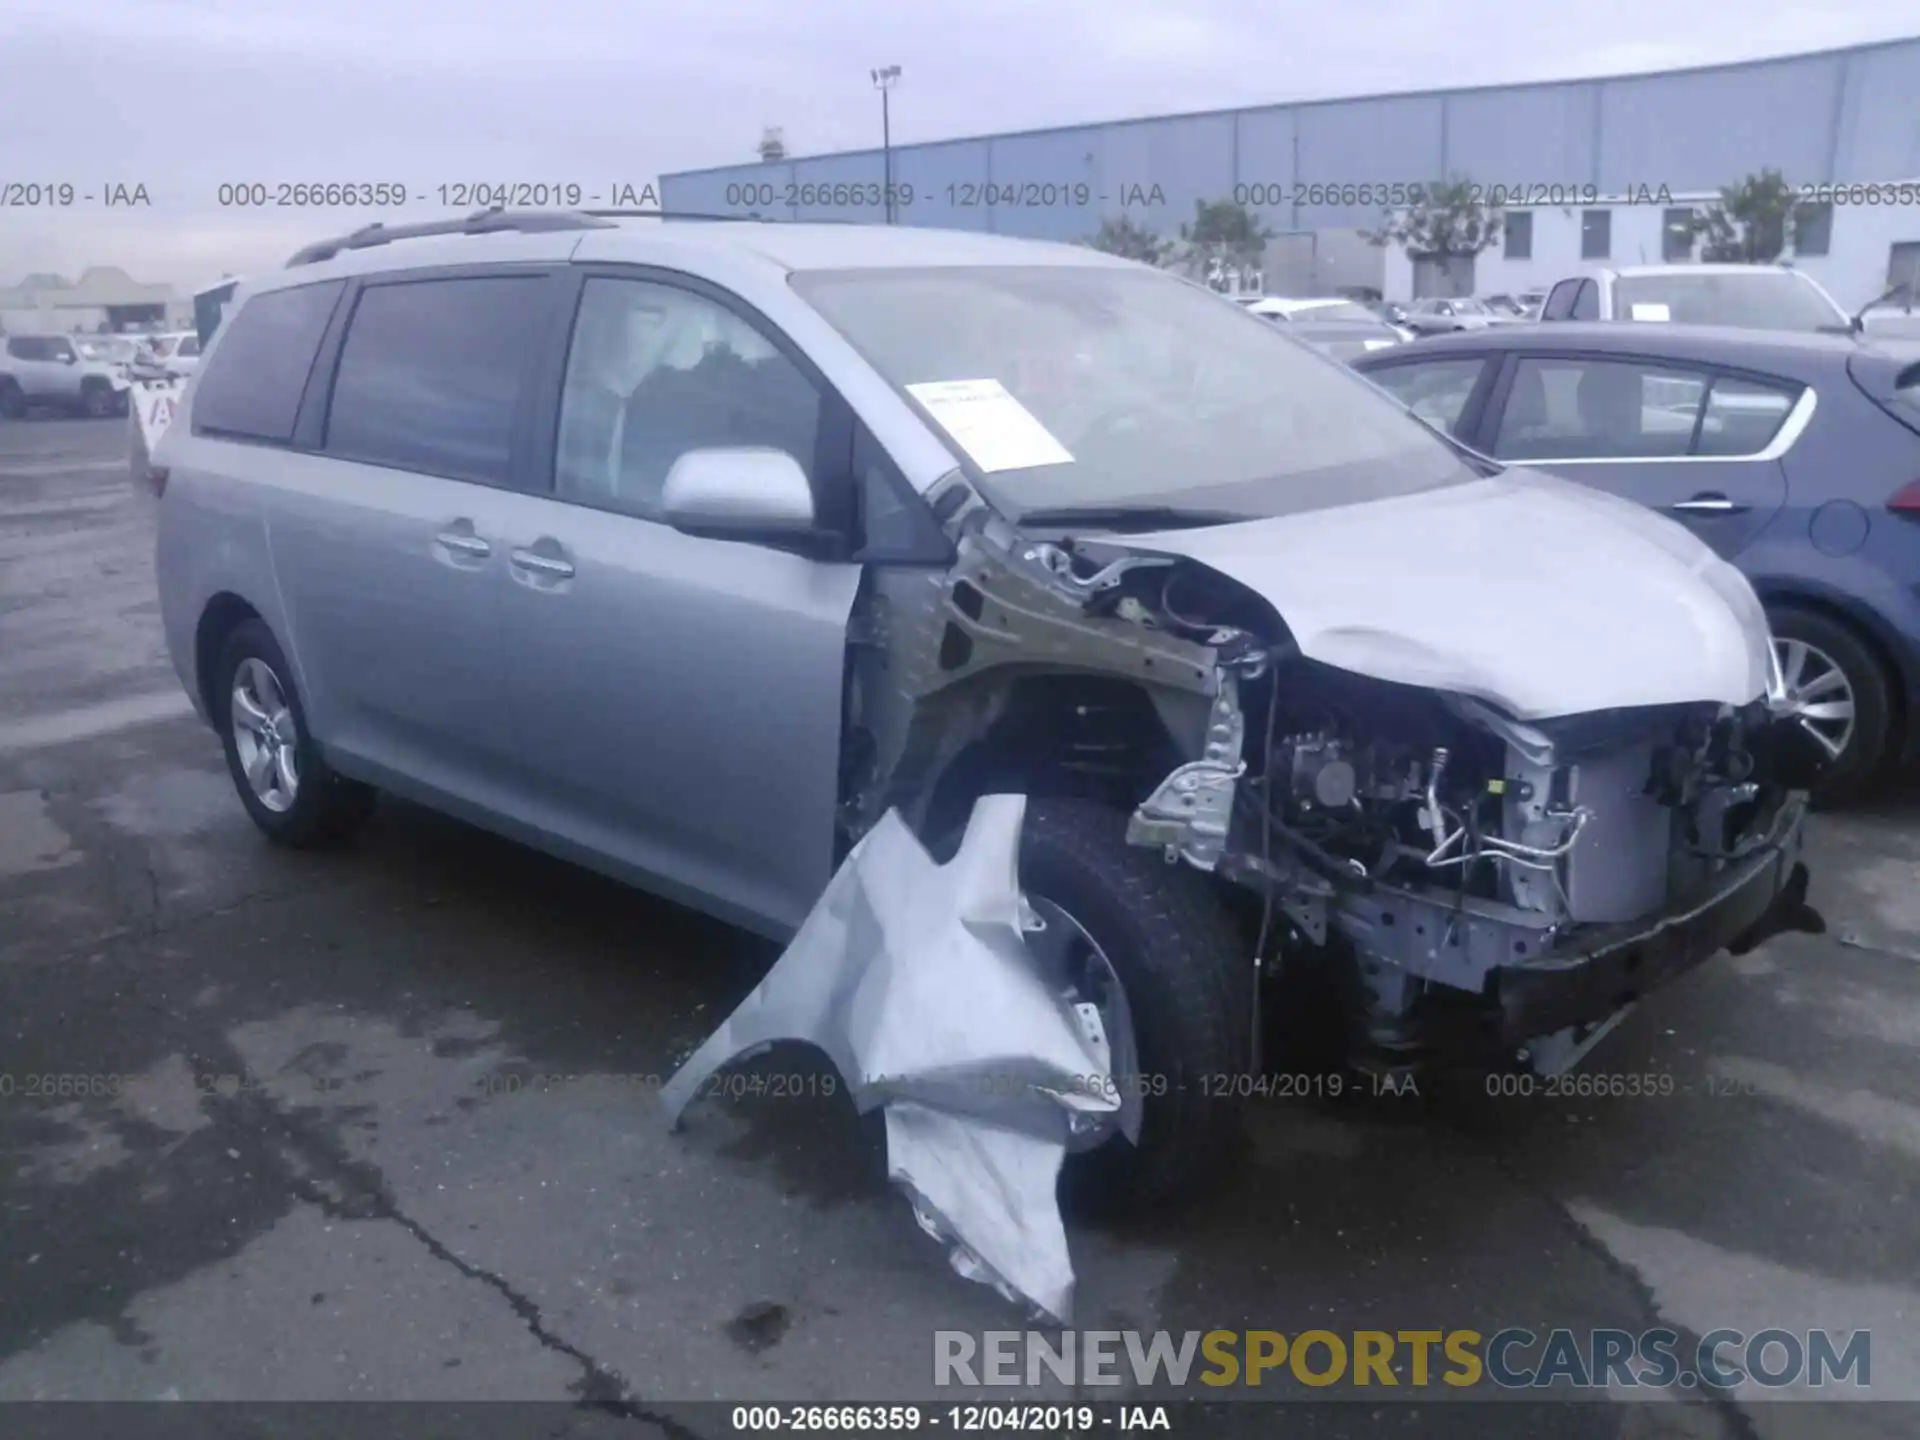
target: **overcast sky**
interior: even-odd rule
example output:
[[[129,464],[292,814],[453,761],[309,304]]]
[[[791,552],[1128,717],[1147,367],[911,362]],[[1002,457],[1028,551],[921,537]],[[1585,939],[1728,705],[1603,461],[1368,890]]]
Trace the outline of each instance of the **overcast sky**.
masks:
[[[265,219],[214,208],[222,181],[405,181],[415,192],[465,180],[648,184],[664,172],[750,160],[765,125],[780,125],[795,155],[877,145],[880,109],[867,70],[890,63],[905,69],[892,101],[896,143],[1102,119],[1393,90],[1588,76],[1733,60],[1898,37],[1920,28],[1912,0],[1857,0],[1830,8],[1755,0],[1615,0],[1603,9],[1514,0],[1314,0],[920,0],[708,0],[691,6],[573,0],[0,0],[0,181],[144,184],[154,204],[141,212],[0,210],[0,285],[29,272],[115,263],[137,278],[192,285],[279,260],[310,238],[344,228],[340,217],[283,212]]]

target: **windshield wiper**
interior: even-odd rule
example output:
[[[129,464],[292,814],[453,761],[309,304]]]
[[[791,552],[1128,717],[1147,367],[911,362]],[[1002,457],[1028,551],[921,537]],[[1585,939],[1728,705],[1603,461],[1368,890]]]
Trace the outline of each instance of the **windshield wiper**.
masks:
[[[1017,523],[1023,526],[1085,526],[1116,532],[1208,527],[1239,522],[1250,517],[1237,512],[1184,508],[1162,505],[1111,504],[1033,509],[1020,513]]]

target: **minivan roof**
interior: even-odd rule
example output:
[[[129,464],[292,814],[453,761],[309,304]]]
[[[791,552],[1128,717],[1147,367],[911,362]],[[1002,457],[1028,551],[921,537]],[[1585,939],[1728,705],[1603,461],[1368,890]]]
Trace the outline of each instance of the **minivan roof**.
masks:
[[[579,227],[527,231],[503,229],[478,233],[401,236],[255,277],[249,289],[263,291],[345,276],[459,265],[579,260],[666,264],[689,248],[733,250],[787,272],[959,266],[1132,266],[1131,262],[1086,247],[963,231],[904,226],[682,220],[590,222]]]

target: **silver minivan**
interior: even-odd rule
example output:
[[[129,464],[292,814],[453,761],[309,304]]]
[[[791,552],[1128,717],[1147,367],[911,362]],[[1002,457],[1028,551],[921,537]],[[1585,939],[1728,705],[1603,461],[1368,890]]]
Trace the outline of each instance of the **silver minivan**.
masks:
[[[1679,525],[1594,490],[1491,462],[1441,436],[1368,381],[1188,281],[1083,248],[896,227],[618,222],[579,214],[495,213],[325,242],[242,287],[154,456],[162,616],[179,676],[222,742],[241,803],[266,835],[297,847],[345,837],[388,790],[779,938],[795,931],[853,844],[894,810],[940,855],[984,793],[1026,793],[1020,883],[1048,916],[1060,992],[1101,1008],[1122,1104],[1067,1171],[1085,1201],[1117,1207],[1191,1194],[1233,1148],[1236,1107],[1249,1096],[1402,1078],[1440,1064],[1570,1066],[1641,996],[1720,951],[1817,924],[1799,857],[1807,758],[1784,723],[1765,619],[1747,582]]]

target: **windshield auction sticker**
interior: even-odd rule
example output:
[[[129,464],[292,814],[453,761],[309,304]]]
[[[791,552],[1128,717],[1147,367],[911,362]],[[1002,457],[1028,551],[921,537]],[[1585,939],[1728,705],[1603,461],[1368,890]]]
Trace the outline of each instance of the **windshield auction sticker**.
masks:
[[[910,384],[906,388],[982,471],[989,473],[1073,462],[1073,455],[996,379],[971,379]]]

